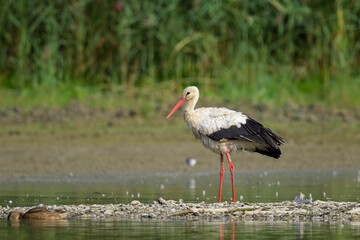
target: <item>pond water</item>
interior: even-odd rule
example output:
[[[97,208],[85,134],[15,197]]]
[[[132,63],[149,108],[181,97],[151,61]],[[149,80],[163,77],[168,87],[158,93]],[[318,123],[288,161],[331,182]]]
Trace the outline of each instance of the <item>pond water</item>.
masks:
[[[213,202],[217,201],[219,178],[218,173],[198,173],[166,173],[149,175],[145,174],[102,176],[75,176],[71,173],[67,176],[52,176],[34,177],[6,180],[1,181],[0,206],[31,206],[41,204],[49,205],[70,204],[86,204],[129,203],[135,199],[145,203],[151,203],[161,197],[165,199],[182,200],[186,202]],[[256,171],[235,173],[236,200],[246,202],[271,202],[291,200],[301,191],[309,198],[311,194],[313,200],[357,201],[360,196],[360,171],[353,170],[332,171],[276,171],[262,172]],[[231,187],[230,174],[225,172],[223,187],[222,201],[231,201]]]
[[[216,221],[212,222],[186,221],[179,222],[173,221],[154,221],[150,220],[134,221],[105,221],[83,220],[75,220],[73,219],[44,224],[23,222],[17,224],[13,224],[5,220],[0,220],[0,238],[3,239],[102,239],[336,239],[359,239],[360,235],[360,226],[355,224],[303,223],[271,222],[224,222]]]
[[[186,202],[217,202],[219,173],[163,173],[150,175],[145,174],[108,176],[93,176],[79,175],[30,177],[6,180],[1,180],[0,205],[12,207],[19,206],[74,204],[87,204],[128,203],[135,199],[147,203],[151,203],[159,198],[179,200]],[[320,239],[335,235],[342,238],[359,237],[360,231],[360,226],[355,224],[295,223],[273,222],[269,223],[259,222],[234,222],[216,221],[212,222],[172,221],[154,221],[150,220],[134,221],[110,221],[80,220],[71,219],[46,225],[23,222],[15,225],[3,219],[0,222],[0,239],[39,239],[43,238],[62,239],[135,239],[139,238],[150,239],[195,239],[199,238],[240,239],[254,238],[259,239],[300,239]],[[358,201],[360,189],[360,170],[346,170],[336,171],[268,171],[236,172],[235,176],[236,184],[236,198],[245,202],[279,202],[293,199],[299,192],[303,192],[308,199],[311,195],[313,200]],[[224,175],[223,201],[231,201],[231,188],[230,173]]]

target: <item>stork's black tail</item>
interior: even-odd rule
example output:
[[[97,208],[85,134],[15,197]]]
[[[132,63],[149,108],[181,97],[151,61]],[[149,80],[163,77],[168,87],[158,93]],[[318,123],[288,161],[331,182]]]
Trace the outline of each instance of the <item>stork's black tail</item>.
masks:
[[[264,126],[253,119],[248,117],[245,123],[240,126],[241,127],[234,125],[226,129],[222,129],[213,133],[208,135],[209,138],[216,141],[220,141],[221,139],[236,140],[240,140],[247,141],[252,143],[252,148],[246,149],[245,150],[257,152],[264,155],[276,158],[280,158],[281,152],[279,146],[284,143],[284,140],[269,129],[264,127]]]
[[[254,151],[264,155],[276,158],[279,158],[281,154],[281,150],[280,150],[279,146],[284,143],[284,140],[280,137],[274,133],[268,128],[263,128],[259,134],[258,132],[259,137],[260,137],[264,140],[266,144],[262,144],[263,148],[256,148]]]
[[[281,154],[281,150],[280,150],[279,146],[284,143],[284,141],[281,137],[277,135],[268,128],[262,127],[264,126],[251,118],[248,118],[244,127],[250,134],[249,138],[253,141],[257,143],[261,146],[256,147],[254,151],[264,155],[276,158],[279,158]]]

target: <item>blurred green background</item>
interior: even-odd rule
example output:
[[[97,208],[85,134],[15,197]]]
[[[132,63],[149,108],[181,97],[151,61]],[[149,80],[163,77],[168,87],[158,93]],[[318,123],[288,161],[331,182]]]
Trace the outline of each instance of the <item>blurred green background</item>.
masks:
[[[191,136],[178,111],[170,119],[165,118],[179,98],[183,88],[189,85],[198,85],[201,96],[198,106],[224,106],[247,114],[271,129],[285,140],[282,161],[274,162],[255,154],[250,156],[257,161],[241,161],[241,169],[359,169],[360,112],[360,0],[162,0],[152,1],[130,0],[2,0],[0,6],[0,161],[2,176],[62,173],[96,173],[188,171],[184,163],[187,154],[199,160],[199,164],[192,171],[212,171],[218,168],[218,161],[204,161],[216,157],[201,147]]]
[[[132,0],[116,1],[88,0],[54,0],[50,1],[30,0],[2,0],[0,11],[0,107],[5,108],[16,106],[26,108],[37,106],[56,107],[66,106],[75,99],[88,107],[120,108],[140,108],[140,115],[149,115],[162,102],[171,103],[167,98],[180,95],[182,88],[188,85],[196,85],[200,88],[202,96],[231,104],[242,100],[251,104],[264,104],[282,106],[289,103],[302,106],[319,105],[328,108],[358,109],[360,99],[360,0],[227,0],[169,0],[147,1]]]

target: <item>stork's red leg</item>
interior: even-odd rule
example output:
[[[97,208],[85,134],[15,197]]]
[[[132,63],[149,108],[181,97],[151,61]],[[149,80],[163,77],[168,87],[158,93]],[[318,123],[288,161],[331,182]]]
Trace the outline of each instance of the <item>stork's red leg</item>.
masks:
[[[220,204],[221,200],[222,186],[223,181],[224,169],[224,164],[223,155],[221,152],[220,155],[221,166],[220,173],[220,179],[219,192],[219,196],[218,201]]]
[[[236,202],[235,197],[235,193],[234,178],[234,167],[232,162],[228,151],[226,149],[225,153],[227,157],[229,164],[231,174],[232,186],[232,201],[235,202]]]

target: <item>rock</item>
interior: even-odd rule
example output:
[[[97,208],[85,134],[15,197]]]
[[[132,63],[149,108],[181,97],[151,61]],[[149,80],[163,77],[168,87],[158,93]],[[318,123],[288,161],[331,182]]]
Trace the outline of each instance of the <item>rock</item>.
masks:
[[[107,215],[111,215],[115,212],[113,210],[109,209],[108,209],[104,211],[104,214]]]
[[[166,205],[177,204],[181,202],[177,202],[174,200],[164,200],[161,196],[158,200],[158,203],[164,205]]]
[[[167,205],[167,201],[165,200],[161,197],[158,199],[158,203],[163,205]]]
[[[328,204],[328,202],[319,200],[314,201],[314,204],[317,205],[324,205]]]
[[[304,209],[295,209],[297,210],[293,210],[292,213],[293,214],[306,214],[307,211]]]
[[[129,204],[133,205],[137,205],[141,204],[140,201],[136,200],[134,200]]]
[[[300,192],[295,198],[293,201],[294,202],[299,204],[303,204],[306,203],[304,204],[312,203],[312,198],[308,199],[305,199],[305,195],[304,194]]]
[[[348,213],[353,214],[360,214],[360,208],[355,208],[349,211],[348,212]]]

